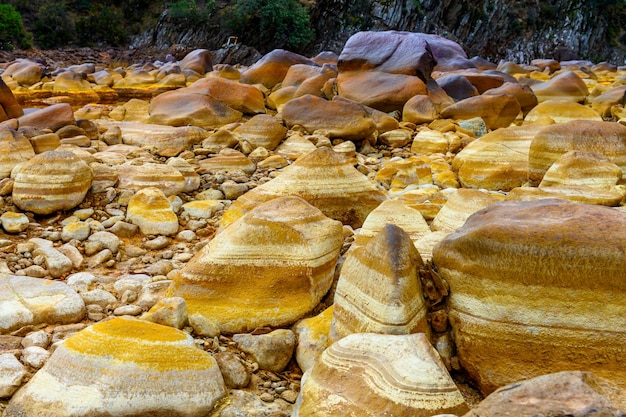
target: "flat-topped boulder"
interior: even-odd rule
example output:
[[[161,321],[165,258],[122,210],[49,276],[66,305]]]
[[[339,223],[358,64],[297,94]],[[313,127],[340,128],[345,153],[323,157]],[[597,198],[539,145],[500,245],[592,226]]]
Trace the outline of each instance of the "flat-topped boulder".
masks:
[[[68,324],[82,320],[86,313],[84,301],[77,293],[63,282],[31,277],[2,274],[0,278],[0,333],[7,333],[29,325],[36,325],[43,323]]]
[[[622,387],[626,386],[626,374],[621,364],[625,359],[621,344],[626,329],[621,318],[626,297],[626,288],[621,267],[626,261],[626,246],[623,236],[626,231],[626,214],[608,207],[574,203],[551,199],[530,202],[505,202],[494,204],[470,217],[462,227],[442,240],[433,250],[433,261],[440,274],[450,285],[449,312],[461,364],[485,394],[509,383],[547,373],[573,369],[588,371],[611,380]]]

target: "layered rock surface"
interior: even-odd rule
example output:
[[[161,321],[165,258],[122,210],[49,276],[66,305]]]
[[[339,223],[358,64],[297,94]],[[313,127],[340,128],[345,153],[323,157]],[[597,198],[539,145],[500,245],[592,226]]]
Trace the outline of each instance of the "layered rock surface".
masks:
[[[619,364],[623,361],[620,345],[624,329],[621,317],[625,289],[621,265],[625,263],[623,234],[626,229],[626,218],[622,213],[607,207],[584,205],[549,199],[526,203],[507,202],[495,204],[471,216],[463,226],[434,248],[433,260],[441,275],[450,285],[450,302],[449,311],[461,363],[486,393],[511,382],[552,372],[575,369],[593,372],[624,386],[625,377]]]

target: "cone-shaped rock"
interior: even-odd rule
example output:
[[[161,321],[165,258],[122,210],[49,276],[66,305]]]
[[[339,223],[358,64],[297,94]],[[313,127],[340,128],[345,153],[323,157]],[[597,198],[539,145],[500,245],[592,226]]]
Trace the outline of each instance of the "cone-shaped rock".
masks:
[[[407,206],[398,200],[386,200],[370,213],[363,224],[350,248],[351,251],[366,244],[384,228],[387,224],[393,224],[400,227],[403,231],[407,233],[410,239],[414,241],[431,232],[429,226],[421,213],[417,210]]]
[[[43,215],[50,214],[58,210],[67,210],[75,207],[82,202],[91,185],[93,174],[92,170],[86,163],[69,151],[47,151],[32,158],[19,167],[15,177],[13,188],[13,201],[16,206],[23,210]]]
[[[623,348],[626,324],[623,318],[626,301],[626,282],[623,267],[626,263],[626,214],[610,208],[546,199],[533,202],[504,202],[495,204],[471,216],[463,226],[440,242],[433,250],[433,260],[440,274],[450,285],[449,312],[461,364],[475,380],[485,394],[511,382],[552,372],[574,369],[588,371],[609,379],[626,388],[626,352]]]
[[[223,216],[222,224],[227,225],[261,203],[280,196],[293,195],[301,197],[320,210],[327,216],[355,227],[360,227],[367,215],[383,201],[387,199],[384,193],[376,188],[372,182],[364,175],[359,172],[340,155],[328,148],[322,147],[300,158],[294,163],[284,169],[280,176],[251,190],[236,200]]]
[[[46,364],[12,399],[6,411],[6,416],[93,417],[118,416],[172,416],[199,417],[209,415],[227,394],[221,373],[213,357],[195,346],[193,339],[185,333],[174,328],[129,318],[117,318],[95,324],[76,334],[58,346]]]
[[[388,224],[371,240],[363,247],[352,251],[343,264],[335,293],[333,319],[330,334],[331,340],[337,340],[353,333],[372,333],[393,334],[428,333],[427,312],[418,275],[418,269],[423,262],[411,239],[400,227]]]
[[[603,155],[622,169],[623,173],[621,182],[626,183],[626,127],[617,123],[582,120],[578,120],[567,123],[551,125],[544,128],[532,140],[529,153],[529,174],[528,178],[531,185],[538,185],[549,167],[563,154],[571,150],[578,150],[597,153]]]
[[[470,410],[438,355],[424,334],[398,335],[386,335],[362,333],[351,335],[335,343],[323,353],[310,372],[305,373],[303,385],[293,417],[323,417],[352,416],[369,417],[388,416],[398,417],[405,416],[424,417],[448,413],[460,415]]]
[[[489,193],[478,190],[466,189],[458,189],[453,192],[433,220],[430,228],[434,231],[442,230],[453,231],[463,225],[470,215],[494,203],[504,200],[505,195],[496,193]]]
[[[257,207],[222,231],[190,261],[175,278],[168,292],[168,296],[180,296],[185,298],[189,314],[200,314],[212,320],[226,333],[246,332],[260,326],[280,327],[294,322],[312,310],[331,286],[335,266],[343,240],[341,223],[329,219],[317,209],[298,197],[284,197],[274,199]]]

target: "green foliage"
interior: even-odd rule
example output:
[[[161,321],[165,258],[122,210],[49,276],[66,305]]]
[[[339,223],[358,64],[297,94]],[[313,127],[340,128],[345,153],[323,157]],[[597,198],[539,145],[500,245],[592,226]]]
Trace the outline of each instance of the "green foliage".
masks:
[[[195,0],[182,0],[173,3],[168,7],[169,17],[179,23],[188,24],[197,26],[207,22],[210,16],[216,9],[215,0],[212,0],[207,3],[205,7],[198,7]]]
[[[242,38],[250,37],[250,33],[258,34],[260,45],[272,47],[281,47],[296,48],[303,47],[314,38],[314,33],[310,25],[310,17],[307,9],[296,0],[237,0],[230,22],[230,26],[239,33]]]
[[[61,47],[75,41],[76,33],[74,23],[66,8],[65,3],[54,0],[50,0],[42,5],[36,15],[33,31],[36,43],[43,49],[49,49]]]
[[[32,42],[30,36],[24,29],[21,15],[13,6],[6,4],[0,4],[0,49],[13,49],[17,46],[22,49],[27,49],[32,46]]]
[[[114,46],[123,45],[127,40],[127,35],[123,25],[124,21],[124,17],[118,8],[97,3],[92,3],[88,11],[79,17],[75,23],[77,38],[80,45],[91,45],[101,43]]]

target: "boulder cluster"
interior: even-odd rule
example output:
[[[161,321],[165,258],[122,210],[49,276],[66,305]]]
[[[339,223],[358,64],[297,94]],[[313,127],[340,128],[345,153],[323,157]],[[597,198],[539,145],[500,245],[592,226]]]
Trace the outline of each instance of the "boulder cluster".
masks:
[[[526,64],[469,58],[458,44],[433,34],[360,31],[349,39],[340,55],[326,52],[311,58],[276,49],[249,67],[215,64],[208,50],[194,50],[183,59],[113,68],[95,62],[50,69],[43,63],[21,59],[0,64],[0,413],[6,416],[420,416],[625,416],[626,404],[626,68],[603,63],[538,59]]]

